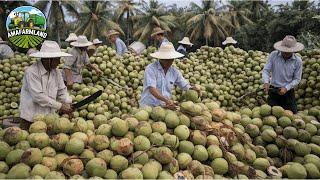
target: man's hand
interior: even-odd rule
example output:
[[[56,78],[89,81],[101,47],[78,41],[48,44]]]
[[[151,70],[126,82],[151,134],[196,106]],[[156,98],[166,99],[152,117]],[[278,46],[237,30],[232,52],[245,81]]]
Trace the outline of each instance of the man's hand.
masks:
[[[265,83],[263,86],[263,88],[266,94],[267,93],[268,93],[270,85],[269,83]]]
[[[197,87],[193,85],[189,88],[196,91],[197,91],[199,97],[203,96],[202,95],[201,90]]]
[[[284,95],[287,91],[288,90],[284,87],[280,88],[279,94],[282,95]]]
[[[103,74],[103,73],[98,67],[96,70],[97,75],[99,76]]]
[[[68,80],[66,85],[68,89],[72,89],[73,85],[73,82],[71,81],[68,82]]]
[[[171,100],[166,100],[165,103],[165,107],[171,110],[176,110],[177,108],[173,101]]]
[[[71,104],[63,103],[59,111],[60,111],[60,113],[64,114],[68,114],[72,112],[73,110],[71,106]]]

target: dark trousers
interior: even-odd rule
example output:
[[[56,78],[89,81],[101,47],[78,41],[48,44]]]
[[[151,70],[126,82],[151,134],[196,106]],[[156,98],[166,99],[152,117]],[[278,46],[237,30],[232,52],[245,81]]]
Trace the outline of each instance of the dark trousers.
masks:
[[[20,128],[24,130],[27,130],[28,132],[30,125],[33,123],[21,118],[20,124]]]
[[[283,95],[279,95],[277,92],[273,92],[269,90],[268,95],[269,95],[267,101],[270,106],[280,106],[286,110],[291,110],[295,115],[297,112],[297,108],[295,96],[294,89],[292,89],[288,91]]]

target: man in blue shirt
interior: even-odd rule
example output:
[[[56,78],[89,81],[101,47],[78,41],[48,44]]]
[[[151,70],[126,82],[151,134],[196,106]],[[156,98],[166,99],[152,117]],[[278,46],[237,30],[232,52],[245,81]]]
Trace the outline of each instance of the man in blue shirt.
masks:
[[[274,44],[275,51],[274,51],[269,55],[268,60],[262,72],[262,76],[264,87],[265,92],[268,92],[268,104],[271,106],[280,106],[287,110],[291,110],[293,113],[297,113],[297,108],[294,91],[294,88],[297,87],[301,79],[302,73],[302,59],[294,53],[300,51],[304,48],[304,45],[296,41],[296,39],[292,36],[286,36],[283,40],[278,42]],[[269,91],[269,87],[279,89],[278,93],[274,91]]]
[[[121,56],[127,51],[127,47],[123,41],[119,38],[119,34],[120,34],[119,32],[114,30],[110,30],[107,35],[108,38],[111,43],[115,46],[116,52],[117,55]]]
[[[159,60],[155,62],[148,65],[145,70],[144,75],[144,85],[142,95],[141,94],[140,106],[164,106],[170,109],[175,109],[175,105],[171,98],[171,92],[175,85],[179,86],[183,90],[193,89],[199,91],[195,86],[190,86],[188,82],[184,79],[180,71],[173,67],[172,68],[172,64],[174,59],[183,57],[184,55],[176,51],[175,50],[173,44],[170,42],[162,45],[157,52],[150,54],[153,57],[159,59]]]
[[[169,42],[167,38],[164,36],[165,30],[163,30],[159,27],[155,27],[157,28],[154,28],[152,34],[151,33],[151,38],[152,38],[157,41],[158,41],[158,49],[163,43],[167,43]]]

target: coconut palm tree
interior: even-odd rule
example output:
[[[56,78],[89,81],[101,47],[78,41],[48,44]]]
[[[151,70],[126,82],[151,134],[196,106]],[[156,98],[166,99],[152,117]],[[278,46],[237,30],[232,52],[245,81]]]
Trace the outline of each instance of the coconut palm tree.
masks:
[[[229,17],[230,20],[233,26],[230,30],[229,32],[233,34],[235,31],[235,30],[239,29],[241,25],[247,24],[251,24],[252,22],[249,18],[249,17],[251,13],[249,9],[247,9],[244,3],[240,1],[230,1],[229,9],[228,13],[225,13],[226,16]]]
[[[67,17],[72,18],[78,18],[79,16],[78,11],[77,11],[80,6],[80,5],[79,1],[75,0],[71,1],[67,0],[50,0],[48,1],[38,1],[38,2],[34,4],[34,6],[41,10],[45,15],[47,19],[48,28],[48,38],[56,41],[59,43],[61,42],[61,38],[65,38],[66,34],[66,28],[63,28],[67,25],[66,21]]]
[[[109,7],[111,6],[110,1],[84,1],[84,2],[81,7],[80,14],[80,20],[78,26],[80,26],[76,29],[76,33],[85,35],[90,39],[98,38],[102,38],[102,36],[106,35],[107,31],[111,29],[114,29],[118,31],[122,34],[124,34],[120,26],[110,18],[112,16],[111,11]]]
[[[222,15],[223,14],[216,11],[216,5],[214,1],[202,1],[202,7],[192,2],[190,5],[191,7],[191,11],[185,14],[186,21],[187,25],[186,32],[189,36],[192,41],[197,40],[201,38],[205,38],[207,46],[209,42],[209,39],[213,38],[214,45],[219,45],[222,39],[224,39],[228,34],[226,27],[233,26],[230,21],[227,17]]]
[[[267,3],[262,0],[255,0],[253,1],[247,1],[246,4],[247,8],[250,10],[251,14],[251,19],[257,20],[261,19],[261,18],[263,15],[263,11],[267,10],[268,8],[268,7]]]
[[[142,13],[133,16],[134,26],[135,33],[132,35],[136,38],[140,40],[138,41],[143,41],[147,39],[150,35],[152,32],[153,28],[158,27],[159,27],[167,31],[167,32],[171,32],[173,28],[177,25],[175,21],[176,17],[171,14],[169,14],[165,11],[165,7],[164,5],[159,3],[155,0],[149,0],[149,4],[145,2],[142,3]]]
[[[138,8],[139,3],[133,2],[133,0],[124,0],[122,1],[118,1],[118,7],[116,10],[116,19],[117,23],[118,23],[124,19],[125,16],[126,18],[126,25],[127,33],[126,31],[127,40],[127,44],[128,46],[131,36],[133,27],[132,18],[130,18],[140,12],[140,10]]]

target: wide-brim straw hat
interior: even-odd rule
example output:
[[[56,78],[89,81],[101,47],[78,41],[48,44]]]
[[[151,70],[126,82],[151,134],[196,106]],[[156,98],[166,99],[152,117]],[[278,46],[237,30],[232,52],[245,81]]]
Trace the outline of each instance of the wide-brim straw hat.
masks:
[[[187,45],[192,46],[193,44],[192,42],[191,44],[189,37],[185,37],[180,41],[178,41],[178,43]]]
[[[45,40],[47,41],[44,41],[39,52],[36,52],[29,55],[30,57],[43,58],[54,58],[65,57],[72,56],[72,55],[61,51],[61,50],[57,42],[53,41]]]
[[[77,40],[77,35],[74,33],[70,33],[67,39],[65,40],[66,42],[75,41]]]
[[[101,41],[100,40],[96,38],[97,39],[95,39],[92,41],[94,45],[97,44],[101,44],[103,42]]]
[[[3,41],[3,40],[0,36],[0,44],[7,43],[7,41]]]
[[[154,58],[166,60],[180,58],[184,56],[184,55],[176,51],[172,43],[170,42],[166,42],[168,43],[162,43],[159,49],[155,52],[150,54],[150,56]]]
[[[93,44],[92,42],[88,41],[87,37],[82,35],[78,36],[78,37],[76,41],[71,43],[72,46],[77,47],[87,47]]]
[[[109,38],[110,36],[115,35],[120,35],[120,33],[118,31],[114,30],[109,30],[106,36]]]
[[[288,35],[281,41],[279,41],[274,44],[274,48],[282,52],[287,52],[291,53],[300,51],[304,49],[304,45],[301,43],[297,42],[294,36]]]
[[[157,28],[154,28],[152,32],[151,37],[154,37],[155,35],[165,33],[166,31],[161,29],[160,27],[155,27]]]
[[[237,44],[237,41],[235,40],[231,37],[227,37],[225,41],[222,42],[223,45],[230,44]]]

